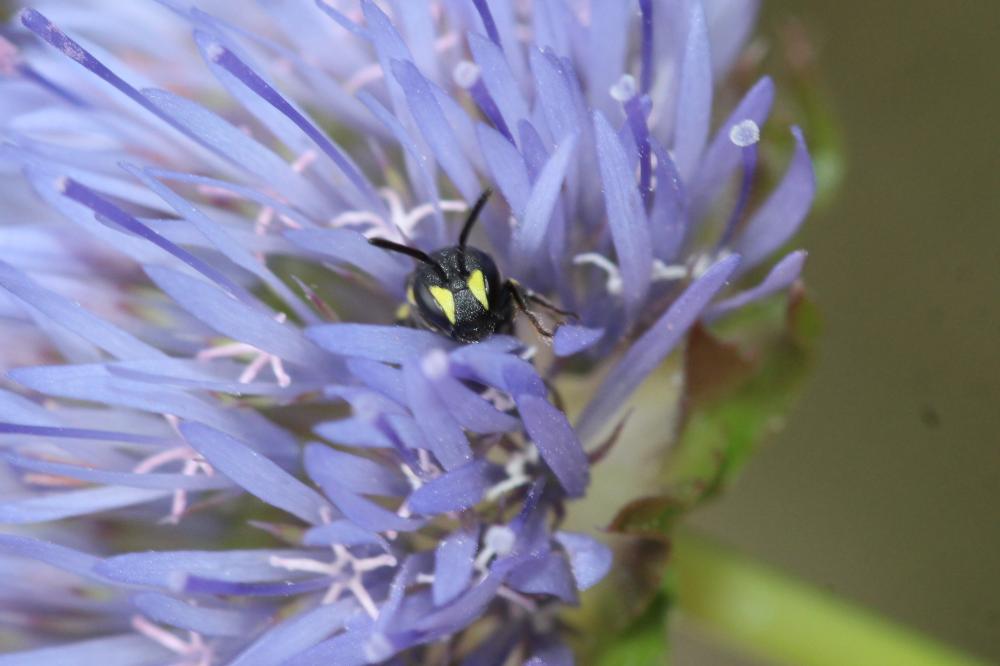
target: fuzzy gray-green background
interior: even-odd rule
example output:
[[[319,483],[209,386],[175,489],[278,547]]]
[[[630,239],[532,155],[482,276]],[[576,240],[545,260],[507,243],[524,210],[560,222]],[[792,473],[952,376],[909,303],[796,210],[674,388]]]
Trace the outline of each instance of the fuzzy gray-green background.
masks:
[[[784,433],[753,458],[738,485],[693,521],[724,542],[992,662],[1000,662],[1000,114],[1000,71],[997,66],[1000,4],[994,0],[765,0],[760,30],[773,36],[788,16],[798,16],[815,39],[818,61],[844,134],[847,172],[835,201],[808,221],[800,243],[811,251],[805,275],[826,321],[820,364]],[[753,664],[724,654],[689,633],[679,635],[675,664]]]

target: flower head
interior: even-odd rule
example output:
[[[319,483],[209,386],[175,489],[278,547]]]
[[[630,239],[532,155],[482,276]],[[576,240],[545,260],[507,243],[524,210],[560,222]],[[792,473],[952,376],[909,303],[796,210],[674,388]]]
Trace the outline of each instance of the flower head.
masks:
[[[559,529],[566,503],[587,493],[592,452],[617,422],[631,394],[700,319],[711,320],[788,287],[799,275],[805,253],[787,254],[757,285],[722,294],[789,241],[810,207],[814,179],[802,135],[784,179],[760,206],[752,207],[758,141],[774,95],[769,79],[760,80],[712,136],[710,126],[714,80],[736,56],[755,8],[701,1],[486,2],[370,2],[268,3],[243,15],[224,2],[206,9],[171,0],[148,10],[97,5],[72,32],[73,12],[25,10],[0,56],[5,81],[33,103],[4,114],[2,160],[56,213],[0,227],[0,302],[35,349],[27,358],[0,356],[10,369],[0,399],[0,443],[11,473],[1,479],[0,523],[32,526],[60,520],[83,544],[100,558],[20,534],[0,539],[13,571],[28,555],[64,572],[45,587],[43,609],[15,593],[17,617],[72,616],[63,580],[77,578],[113,601],[88,608],[79,632],[90,639],[55,649],[67,659],[115,648],[129,664],[163,653],[190,664],[380,663],[403,653],[416,660],[551,663],[567,658],[556,613],[606,574],[611,554],[596,538]],[[470,242],[493,256],[503,274],[579,316],[558,319],[550,342],[525,326],[472,345],[392,322],[397,304],[405,298],[413,260],[369,243],[376,237],[431,252],[457,243],[459,220],[487,185],[499,191]],[[553,382],[571,366],[578,372],[608,372],[573,424],[563,411]],[[253,521],[268,548],[225,549],[218,538],[238,505],[258,518],[268,505],[283,517]],[[190,548],[127,551],[96,538],[100,524],[112,524],[113,544],[174,530]],[[66,640],[59,622],[34,625],[25,648]],[[732,175],[741,182],[735,197],[727,196]],[[145,11],[173,13],[147,22]],[[193,50],[180,39],[193,29]]]

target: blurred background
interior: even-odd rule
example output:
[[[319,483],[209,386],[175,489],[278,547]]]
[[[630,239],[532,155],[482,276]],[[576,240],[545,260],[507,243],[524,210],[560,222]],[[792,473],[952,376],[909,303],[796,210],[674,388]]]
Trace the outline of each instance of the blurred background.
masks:
[[[791,17],[798,19],[810,38],[825,91],[843,135],[846,173],[836,197],[807,223],[800,245],[811,250],[805,276],[826,320],[820,362],[785,430],[754,457],[737,485],[719,501],[693,516],[695,525],[724,544],[991,662],[1000,663],[1000,242],[1000,81],[996,40],[1000,32],[1000,3],[995,0],[839,0],[765,0],[758,33],[776,49]],[[725,652],[683,621],[675,629],[675,664],[758,664]]]

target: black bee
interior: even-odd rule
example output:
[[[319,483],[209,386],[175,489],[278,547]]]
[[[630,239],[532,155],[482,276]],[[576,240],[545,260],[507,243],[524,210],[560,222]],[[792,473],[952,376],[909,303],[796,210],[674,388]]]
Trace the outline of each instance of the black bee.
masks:
[[[409,309],[403,316],[426,328],[440,332],[459,342],[472,343],[481,341],[494,333],[506,333],[512,330],[515,309],[525,314],[539,334],[549,339],[553,335],[527,307],[529,300],[562,315],[573,316],[570,312],[561,310],[512,279],[503,280],[494,261],[486,252],[466,245],[469,234],[493,191],[488,188],[478,199],[465,221],[456,246],[446,247],[429,254],[415,248],[379,238],[372,238],[369,242],[378,247],[410,256],[420,262],[408,279],[407,296]]]

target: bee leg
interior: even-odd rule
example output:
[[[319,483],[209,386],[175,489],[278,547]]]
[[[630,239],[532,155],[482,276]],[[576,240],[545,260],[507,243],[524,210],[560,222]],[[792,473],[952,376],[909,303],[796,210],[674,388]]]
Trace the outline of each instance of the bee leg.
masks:
[[[554,334],[545,327],[534,313],[527,307],[527,295],[523,287],[517,282],[509,279],[505,284],[505,288],[512,298],[516,306],[529,320],[537,332],[544,338],[551,339]]]
[[[525,297],[527,301],[530,301],[552,312],[562,316],[576,319],[580,318],[575,312],[562,309],[557,306],[546,298],[530,290],[525,290]]]

